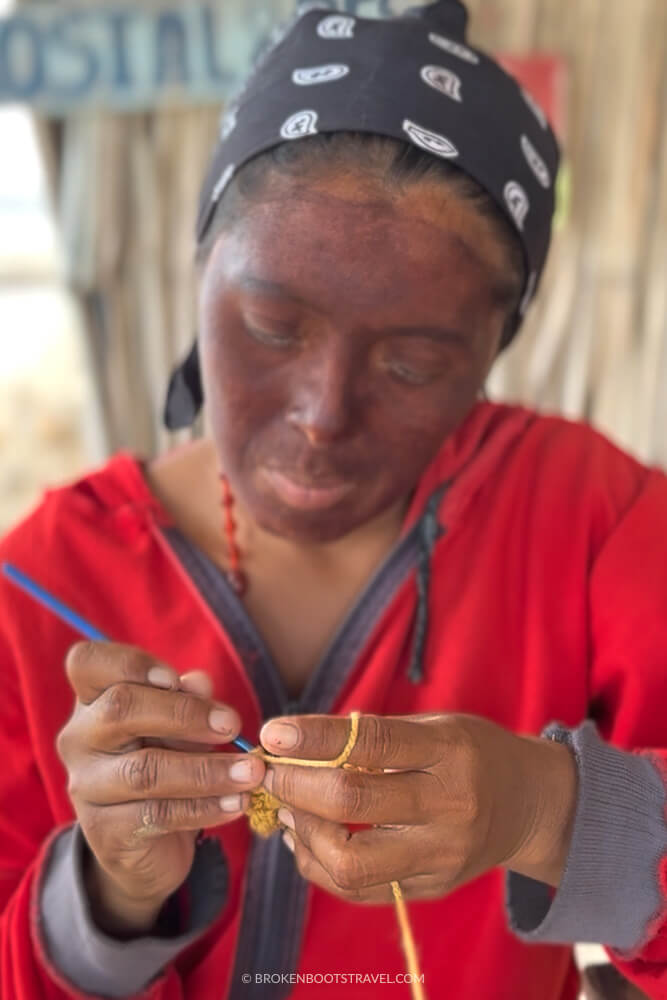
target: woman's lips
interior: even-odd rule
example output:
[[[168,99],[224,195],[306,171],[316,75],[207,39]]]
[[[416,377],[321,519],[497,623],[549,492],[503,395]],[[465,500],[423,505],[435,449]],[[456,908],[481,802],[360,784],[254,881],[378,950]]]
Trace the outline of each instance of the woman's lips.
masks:
[[[261,470],[268,481],[273,491],[289,506],[305,510],[321,509],[333,506],[354,489],[354,484],[342,482],[321,486],[307,485],[297,482],[278,470],[265,467]]]

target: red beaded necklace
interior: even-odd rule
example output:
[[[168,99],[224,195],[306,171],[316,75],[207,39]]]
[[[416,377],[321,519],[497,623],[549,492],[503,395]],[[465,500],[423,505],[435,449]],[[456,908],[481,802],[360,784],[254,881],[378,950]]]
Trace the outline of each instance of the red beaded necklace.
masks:
[[[234,503],[234,498],[228,481],[225,475],[221,473],[220,478],[222,487],[223,527],[228,549],[230,568],[225,574],[229,583],[238,596],[241,597],[246,593],[248,584],[247,577],[241,567],[241,557],[236,538],[236,523],[233,516],[232,510]]]

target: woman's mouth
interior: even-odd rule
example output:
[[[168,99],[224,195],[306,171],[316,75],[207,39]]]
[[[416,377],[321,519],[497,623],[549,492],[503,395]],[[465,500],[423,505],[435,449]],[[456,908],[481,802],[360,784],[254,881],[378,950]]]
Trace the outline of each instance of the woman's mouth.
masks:
[[[351,492],[354,488],[354,484],[340,481],[329,483],[325,485],[307,484],[296,481],[289,476],[273,468],[263,467],[262,474],[269,484],[273,492],[288,506],[304,510],[324,509],[333,506]]]

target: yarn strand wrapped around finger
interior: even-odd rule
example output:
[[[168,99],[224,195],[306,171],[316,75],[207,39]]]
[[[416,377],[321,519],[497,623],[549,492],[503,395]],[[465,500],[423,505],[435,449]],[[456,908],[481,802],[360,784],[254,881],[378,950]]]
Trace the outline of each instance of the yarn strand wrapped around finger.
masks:
[[[247,812],[251,829],[260,836],[268,837],[281,828],[277,815],[278,811],[283,803],[264,788],[251,793],[251,802]],[[267,763],[295,764],[300,766],[332,768],[350,766],[346,763],[357,741],[360,712],[351,712],[350,717],[350,732],[345,746],[339,755],[331,760],[311,760],[272,755],[258,746],[250,752]]]

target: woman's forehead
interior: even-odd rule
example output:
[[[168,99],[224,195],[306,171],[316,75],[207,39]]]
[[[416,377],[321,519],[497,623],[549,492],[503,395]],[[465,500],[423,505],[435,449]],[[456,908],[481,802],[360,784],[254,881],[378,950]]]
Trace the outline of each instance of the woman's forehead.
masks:
[[[220,238],[213,255],[213,271],[226,280],[238,280],[251,275],[284,285],[324,279],[334,289],[344,281],[349,294],[359,284],[369,297],[374,288],[387,295],[421,294],[434,283],[442,290],[444,276],[457,278],[462,294],[469,284],[494,291],[496,285],[511,284],[506,253],[487,220],[479,215],[471,203],[461,199],[442,184],[420,182],[400,190],[344,173],[308,184],[282,178],[249,204],[239,221]]]

